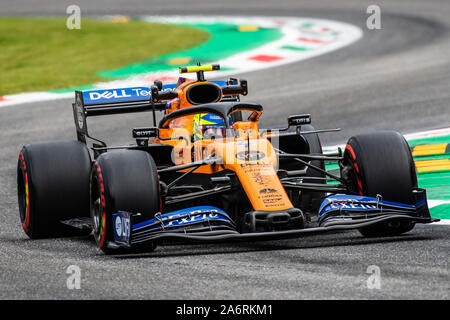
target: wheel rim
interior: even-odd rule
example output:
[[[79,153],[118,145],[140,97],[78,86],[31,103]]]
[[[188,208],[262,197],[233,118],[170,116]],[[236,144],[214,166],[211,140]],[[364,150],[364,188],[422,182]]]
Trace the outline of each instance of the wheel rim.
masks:
[[[90,203],[92,223],[93,230],[96,237],[97,239],[101,233],[100,231],[101,227],[102,216],[103,212],[103,208],[101,203],[100,188],[97,177],[92,180]]]
[[[24,223],[26,219],[27,211],[27,196],[26,192],[25,179],[23,170],[19,169],[18,176],[18,180],[17,184],[18,190],[18,197],[19,211],[21,222]]]
[[[363,188],[363,183],[360,177],[360,169],[357,164],[355,155],[352,147],[347,144],[344,153],[344,159],[342,163],[341,175],[347,182],[347,187],[349,192],[359,195],[364,195]]]

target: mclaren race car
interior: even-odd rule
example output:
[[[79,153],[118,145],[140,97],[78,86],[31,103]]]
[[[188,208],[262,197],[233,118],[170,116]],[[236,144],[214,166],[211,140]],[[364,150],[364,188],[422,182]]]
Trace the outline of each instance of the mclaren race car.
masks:
[[[410,231],[416,223],[433,223],[428,210],[425,190],[418,188],[414,162],[408,145],[402,135],[393,130],[359,135],[350,138],[344,150],[338,148],[334,154],[324,154],[318,134],[329,130],[314,130],[308,113],[288,117],[286,126],[261,130],[257,123],[264,110],[260,104],[240,101],[240,97],[248,94],[247,81],[230,78],[226,81],[205,81],[204,72],[221,69],[218,65],[181,67],[179,73],[196,73],[196,79],[179,78],[177,84],[165,84],[156,80],[152,86],[98,90],[76,91],[73,109],[77,141],[51,141],[25,145],[19,154],[17,176],[20,219],[24,231],[31,238],[44,238],[93,234],[99,248],[106,253],[118,253],[153,249],[161,242],[220,242],[282,239],[340,230],[358,229],[363,236],[394,236]],[[105,142],[89,134],[87,122],[88,117],[127,113],[132,112],[149,112],[149,126],[132,128],[131,134],[136,143],[108,147]],[[338,162],[340,170],[325,170],[325,162]],[[157,111],[162,114],[157,125]]]

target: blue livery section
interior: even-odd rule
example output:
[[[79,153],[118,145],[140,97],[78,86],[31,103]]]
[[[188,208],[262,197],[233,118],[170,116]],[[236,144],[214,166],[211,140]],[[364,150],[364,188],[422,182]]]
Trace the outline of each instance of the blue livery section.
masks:
[[[332,211],[343,211],[341,210],[360,212],[378,210],[385,206],[393,207],[395,208],[407,210],[414,210],[422,204],[411,205],[387,201],[378,199],[373,197],[352,195],[337,194],[327,197],[322,203],[319,209],[319,217],[321,217]]]
[[[95,90],[83,91],[83,99],[84,105],[105,104],[118,103],[123,102],[142,101],[146,101],[150,100],[151,96],[151,92],[149,88],[145,87],[131,87],[129,88],[108,89],[100,90]]]
[[[162,90],[171,89],[175,89],[178,85],[178,83],[175,83],[171,84],[165,84],[162,86]],[[222,80],[217,80],[215,81],[208,81],[206,82],[214,83],[222,87],[223,86],[227,85],[227,82]]]
[[[414,200],[414,204],[407,204],[383,200],[381,196],[375,197],[339,194],[326,197],[319,208],[318,217],[319,226],[327,227],[339,224],[350,224],[366,222],[375,223],[388,219],[416,219],[431,222],[431,218],[429,212],[426,199],[426,190],[417,188],[412,190],[411,195]]]
[[[130,87],[126,88],[101,89],[82,91],[83,98],[83,102],[85,106],[101,104],[107,104],[129,102],[149,101],[151,97],[151,91],[149,87]],[[162,90],[175,89],[177,85],[176,83],[174,84],[169,84],[163,85]],[[209,81],[221,86],[226,85],[226,81]]]
[[[164,235],[168,236],[181,235],[199,235],[223,233],[237,233],[235,225],[228,215],[222,210],[218,208],[210,206],[197,206],[162,214],[157,213],[154,218],[141,222],[132,225],[131,232],[131,239],[129,240],[131,245],[146,242]]]
[[[380,223],[380,226],[388,221],[399,221],[397,220],[425,223],[436,221],[430,217],[427,205],[425,189],[416,189],[412,190],[416,204],[412,205],[382,200],[380,197],[372,197],[340,194],[327,197],[323,202],[319,210],[319,226],[315,228],[293,229],[265,232],[238,232],[234,223],[228,215],[221,209],[211,206],[198,206],[161,214],[157,213],[154,218],[134,224],[132,220],[139,216],[121,211],[113,214],[114,243],[116,247],[130,247],[147,243],[157,244],[161,241],[182,241],[207,242],[225,240],[259,240],[282,239],[299,237],[304,234],[314,234],[318,232],[326,232],[332,230],[348,230],[362,228]],[[308,232],[313,229],[313,233]]]
[[[218,80],[216,81],[207,81],[213,83],[214,83],[222,87],[223,86],[227,85],[227,82],[226,81]]]
[[[131,213],[120,211],[112,215],[113,227],[113,233],[115,242],[119,244],[125,245],[129,245],[130,241],[131,229]]]
[[[133,225],[132,230],[133,232],[141,229],[146,228],[147,230],[158,229],[162,226],[165,228],[184,226],[211,221],[222,221],[231,223],[231,220],[227,214],[222,210],[218,208],[210,206],[196,206],[198,207],[193,207],[162,214],[152,219]]]
[[[172,89],[172,90],[176,88],[178,84],[174,83],[175,84],[166,84],[162,86],[162,90]]]

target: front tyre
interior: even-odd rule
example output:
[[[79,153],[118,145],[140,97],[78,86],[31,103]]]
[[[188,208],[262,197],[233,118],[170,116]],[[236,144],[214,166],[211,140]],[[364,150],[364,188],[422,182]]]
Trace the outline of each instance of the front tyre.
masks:
[[[355,136],[349,139],[345,149],[341,172],[342,177],[347,181],[348,188],[351,193],[375,197],[380,194],[384,200],[408,204],[414,204],[413,189],[417,187],[417,178],[413,158],[409,147],[405,139],[400,133],[393,131],[384,131],[374,133]],[[368,237],[387,236],[394,236],[413,230],[414,223],[409,221],[390,221],[359,229],[361,234]]]
[[[134,222],[138,223],[153,218],[157,212],[161,212],[161,203],[158,174],[154,161],[150,155],[144,151],[132,150],[108,152],[101,155],[94,164],[91,172],[90,187],[90,207],[94,236],[98,246],[104,253],[121,253],[122,251],[109,248],[108,243],[114,241],[112,215],[120,211],[124,211],[135,214]],[[147,249],[154,249],[151,246]]]

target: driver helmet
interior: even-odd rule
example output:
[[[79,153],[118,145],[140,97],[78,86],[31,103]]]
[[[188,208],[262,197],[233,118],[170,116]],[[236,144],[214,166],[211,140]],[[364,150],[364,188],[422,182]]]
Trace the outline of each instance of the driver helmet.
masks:
[[[194,141],[203,140],[201,139],[220,138],[225,137],[226,133],[226,128],[225,124],[223,120],[220,116],[214,114],[208,113],[201,113],[195,115],[193,121],[193,131]],[[231,125],[231,115],[229,121]]]

